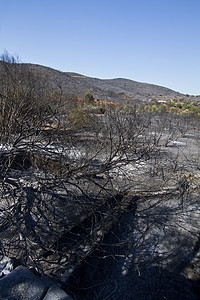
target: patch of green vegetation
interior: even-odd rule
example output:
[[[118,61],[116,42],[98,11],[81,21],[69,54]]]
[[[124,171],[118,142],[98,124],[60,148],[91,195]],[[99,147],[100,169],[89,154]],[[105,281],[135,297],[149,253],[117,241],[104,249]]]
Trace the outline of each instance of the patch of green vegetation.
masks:
[[[94,102],[94,98],[90,90],[88,90],[85,95],[84,97],[86,101],[90,102]]]
[[[180,101],[172,101],[172,100],[169,102],[161,102],[155,101],[151,104],[141,105],[136,109],[139,111],[143,111],[152,112],[165,113],[181,114],[185,114],[185,113],[200,117],[200,106],[191,102],[190,100]]]
[[[69,121],[71,125],[77,129],[81,129],[84,128],[84,129],[90,125],[91,120],[92,116],[86,108],[82,107],[78,107],[69,111],[68,116]]]

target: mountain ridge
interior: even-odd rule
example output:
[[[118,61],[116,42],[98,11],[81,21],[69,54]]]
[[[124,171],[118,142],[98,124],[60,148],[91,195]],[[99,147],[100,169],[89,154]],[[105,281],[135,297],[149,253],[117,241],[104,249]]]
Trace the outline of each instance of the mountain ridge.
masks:
[[[200,96],[187,95],[175,91],[169,88],[159,85],[135,81],[130,79],[124,78],[103,79],[92,77],[78,73],[72,72],[65,72],[54,69],[49,67],[36,64],[27,63],[19,64],[23,67],[28,68],[30,72],[32,72],[38,76],[44,78],[48,84],[51,91],[54,91],[61,88],[63,94],[68,95],[74,94],[79,97],[84,97],[85,94],[89,89],[93,95],[97,99],[104,99],[109,101],[120,102],[144,101],[155,100],[169,101],[169,100],[177,98],[188,99],[188,96],[192,99],[196,99],[197,96],[200,101]]]

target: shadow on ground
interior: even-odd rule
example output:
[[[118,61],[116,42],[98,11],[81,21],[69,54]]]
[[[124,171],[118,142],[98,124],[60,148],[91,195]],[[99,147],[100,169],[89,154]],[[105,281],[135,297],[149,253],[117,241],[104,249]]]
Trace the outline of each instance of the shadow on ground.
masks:
[[[144,250],[142,241],[137,242],[132,240],[130,234],[133,228],[137,226],[135,215],[137,209],[136,207],[123,216],[119,223],[113,227],[112,231],[105,237],[102,245],[85,260],[78,269],[76,269],[67,283],[66,288],[67,292],[72,295],[74,299],[80,300],[103,300],[107,299],[116,300],[127,300],[166,299],[170,300],[175,299],[188,299],[200,299],[200,286],[198,281],[190,280],[181,274],[184,269],[194,256],[195,248],[197,244],[190,248],[191,250],[185,253],[181,245],[189,240],[182,239],[177,245],[177,251],[170,252],[171,256],[169,260],[156,255],[152,256],[143,256],[138,258],[137,251],[130,251],[134,246],[141,250],[140,247]],[[148,238],[146,242],[146,247],[150,247]],[[168,236],[165,236],[165,243],[166,243]],[[186,244],[187,250],[189,245]],[[152,233],[152,238],[155,236]]]

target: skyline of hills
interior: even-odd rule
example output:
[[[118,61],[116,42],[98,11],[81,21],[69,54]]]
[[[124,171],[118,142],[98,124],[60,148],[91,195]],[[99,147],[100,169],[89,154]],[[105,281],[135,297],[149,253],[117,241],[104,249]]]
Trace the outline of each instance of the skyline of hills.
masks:
[[[95,99],[103,99],[109,101],[131,103],[134,101],[147,101],[151,100],[166,101],[170,101],[170,99],[179,99],[183,100],[188,98],[194,101],[196,100],[200,100],[200,95],[198,96],[183,94],[163,86],[147,83],[135,81],[130,79],[123,78],[103,79],[91,77],[84,75],[72,72],[64,72],[48,67],[40,65],[34,64],[24,63],[19,65],[24,69],[26,68],[35,75],[44,80],[48,84],[48,88],[52,91],[60,89],[64,95],[70,95],[74,94],[78,97],[84,97],[85,94],[89,89],[93,95]]]

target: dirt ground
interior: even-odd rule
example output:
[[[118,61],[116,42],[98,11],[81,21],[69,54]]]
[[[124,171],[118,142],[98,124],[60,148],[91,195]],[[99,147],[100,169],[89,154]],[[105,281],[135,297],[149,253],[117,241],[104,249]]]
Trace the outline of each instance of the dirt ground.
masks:
[[[196,257],[200,254],[198,233],[199,227],[200,214],[197,210],[198,202],[194,205],[185,205],[181,208],[180,203],[176,206],[175,199],[166,199],[168,203],[164,205],[160,204],[160,199],[147,199],[148,204],[143,202],[133,208],[120,219],[118,224],[113,227],[111,232],[105,237],[103,245],[96,251],[75,271],[68,284],[68,288],[77,299],[184,299],[199,299],[200,286],[198,284],[200,280],[200,272],[195,275],[195,264],[192,265],[193,274],[188,272],[187,267],[192,261]],[[199,272],[199,259],[196,259],[196,271]]]
[[[105,237],[102,245],[87,258],[74,272],[65,286],[66,290],[77,300],[82,299],[105,299],[135,300],[148,299],[200,299],[200,204],[199,181],[200,176],[199,171],[199,146],[197,137],[193,131],[176,140],[172,140],[168,145],[168,152],[173,155],[179,154],[181,165],[180,173],[185,175],[185,177],[192,187],[189,193],[183,195],[170,193],[162,196],[148,197],[135,201],[131,202],[128,212],[124,213],[112,229]],[[151,183],[147,182],[146,186],[150,187]]]

